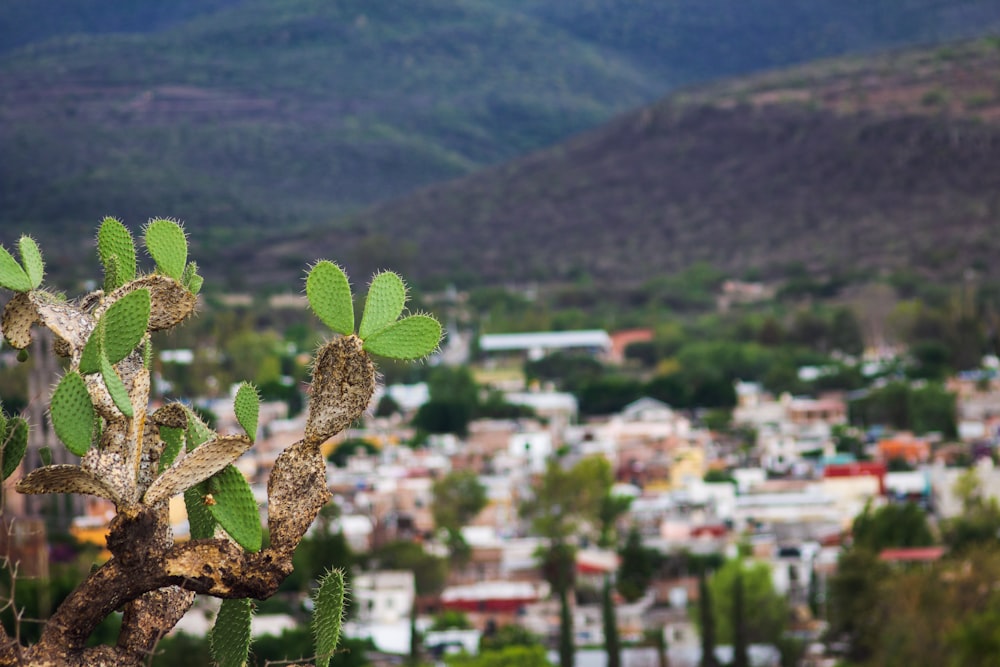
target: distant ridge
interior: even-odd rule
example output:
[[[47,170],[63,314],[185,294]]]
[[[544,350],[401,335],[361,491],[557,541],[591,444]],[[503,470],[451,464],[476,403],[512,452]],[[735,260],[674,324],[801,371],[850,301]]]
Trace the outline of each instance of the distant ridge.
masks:
[[[818,273],[905,268],[933,277],[954,279],[970,268],[997,277],[1000,230],[1000,91],[995,82],[1000,66],[1000,41],[991,40],[876,58],[837,61],[684,91],[558,146],[460,180],[427,188],[351,217],[351,234],[310,233],[293,242],[260,251],[253,260],[265,276],[286,257],[306,250],[335,252],[364,273],[378,244],[409,248],[405,258],[414,276],[431,283],[560,282],[586,277],[616,284],[632,284],[703,261],[738,276],[748,271],[773,278],[794,264]]]
[[[352,238],[340,221],[351,212],[557,143],[659,97],[677,86],[847,53],[870,53],[889,48],[983,34],[1000,29],[1000,4],[987,0],[678,0],[671,2],[636,0],[441,0],[365,2],[361,0],[189,0],[116,3],[94,0],[43,0],[0,4],[0,230],[31,228],[65,277],[71,277],[83,249],[69,241],[110,213],[137,227],[152,215],[167,215],[211,226],[211,232],[194,241],[194,254],[261,242],[272,230],[321,227],[330,238]],[[369,236],[358,251],[374,260],[384,256],[384,244]]]

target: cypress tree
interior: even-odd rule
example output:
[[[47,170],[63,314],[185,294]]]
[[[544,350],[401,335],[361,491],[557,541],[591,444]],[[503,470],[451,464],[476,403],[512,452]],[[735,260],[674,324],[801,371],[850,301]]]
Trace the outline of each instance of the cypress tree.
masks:
[[[715,635],[714,618],[711,601],[711,596],[708,588],[705,567],[699,570],[699,597],[701,628],[702,650],[701,667],[719,667],[715,654]]]
[[[620,644],[614,607],[612,597],[612,583],[610,575],[605,575],[603,590],[602,605],[605,645],[607,656],[607,667],[621,667]]]
[[[749,667],[747,636],[747,631],[745,619],[744,596],[742,573],[740,570],[733,581],[732,600],[733,652],[733,667]]]

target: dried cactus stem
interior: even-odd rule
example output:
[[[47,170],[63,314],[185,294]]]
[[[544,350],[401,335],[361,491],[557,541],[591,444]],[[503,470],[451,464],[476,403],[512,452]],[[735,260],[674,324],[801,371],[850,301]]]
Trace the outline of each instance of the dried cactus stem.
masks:
[[[363,414],[369,403],[374,392],[375,382],[375,367],[370,357],[362,348],[362,340],[353,334],[330,341],[319,350],[314,367],[309,406],[309,414],[305,430],[305,444],[318,450],[319,446],[328,439],[346,428]]]
[[[318,447],[325,441],[344,429],[361,416],[369,403],[375,387],[375,367],[358,337],[350,335],[329,342],[320,349],[314,368],[309,410],[304,439],[290,447],[278,457],[268,483],[268,522],[273,548],[281,551],[293,549],[321,508],[331,499],[326,483],[326,466]]]

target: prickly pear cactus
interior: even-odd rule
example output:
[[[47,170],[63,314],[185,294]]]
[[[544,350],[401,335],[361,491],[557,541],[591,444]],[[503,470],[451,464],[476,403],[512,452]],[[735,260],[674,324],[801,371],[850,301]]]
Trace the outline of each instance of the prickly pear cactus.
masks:
[[[51,419],[57,436],[71,452],[82,457],[91,446],[95,423],[95,411],[84,379],[78,371],[72,371],[63,376],[51,397],[50,408]]]
[[[371,355],[413,360],[435,351],[441,337],[441,324],[426,314],[406,314],[407,287],[397,274],[383,271],[372,278],[357,334],[350,281],[340,267],[326,259],[313,265],[306,279],[306,293],[314,313],[335,335],[316,352],[304,438],[279,454],[267,485],[269,544],[264,548],[260,511],[250,486],[234,463],[250,449],[258,433],[260,397],[253,385],[242,383],[234,398],[234,412],[245,434],[217,434],[187,407],[172,403],[150,413],[150,375],[154,357],[152,333],[177,327],[194,312],[204,280],[188,256],[187,233],[177,221],[153,218],[143,230],[142,243],[155,268],[145,274],[139,264],[134,236],[122,222],[109,216],[101,222],[95,242],[104,277],[102,288],[71,302],[44,288],[45,262],[38,243],[24,235],[17,242],[18,258],[0,245],[0,288],[14,293],[4,305],[0,325],[4,339],[23,353],[30,345],[34,326],[44,326],[55,334],[54,352],[68,360],[68,367],[57,381],[49,407],[55,434],[69,452],[81,458],[78,465],[52,465],[48,450],[42,452],[43,465],[24,474],[15,487],[24,494],[79,493],[109,499],[118,509],[106,542],[114,558],[93,573],[58,607],[37,645],[22,648],[0,628],[0,665],[65,664],[140,665],[193,601],[194,592],[225,598],[210,640],[219,665],[244,665],[249,652],[252,598],[268,598],[291,570],[294,549],[330,495],[319,445],[354,422],[368,407],[377,377]],[[343,572],[333,571],[323,578],[315,594],[316,665],[327,665],[339,642],[345,599]],[[28,423],[0,411],[0,465],[4,480],[18,470],[27,445]],[[121,635],[116,647],[87,648],[86,639],[99,622],[116,609],[124,609]],[[168,518],[168,500],[181,493],[188,513],[191,541],[175,543]]]
[[[344,617],[346,597],[344,574],[342,570],[335,569],[326,573],[321,579],[313,594],[314,608],[311,624],[315,643],[316,667],[328,667],[331,658],[339,643]]]
[[[227,599],[223,600],[215,623],[209,635],[211,652],[219,667],[243,667],[246,663],[249,653],[251,641],[251,626],[253,607],[251,600],[244,599]]]
[[[215,521],[239,544],[249,552],[259,552],[262,542],[262,527],[259,513],[259,509],[247,480],[239,470],[229,465],[208,479],[204,485],[213,502],[206,504],[207,509]]]
[[[4,414],[0,404],[0,457],[2,457],[2,475],[0,481],[5,480],[16,470],[22,459],[27,448],[28,432],[28,425],[25,419],[18,417],[9,417]]]
[[[252,384],[243,382],[237,390],[234,401],[234,411],[237,419],[251,441],[256,439],[259,411],[260,397],[258,391]]]

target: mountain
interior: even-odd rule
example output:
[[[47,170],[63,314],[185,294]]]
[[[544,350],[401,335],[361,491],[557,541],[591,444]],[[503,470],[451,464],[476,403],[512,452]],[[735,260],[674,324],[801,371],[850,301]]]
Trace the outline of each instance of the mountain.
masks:
[[[655,99],[679,85],[827,56],[984,33],[1000,28],[1000,5],[982,0],[845,0],[834,4],[803,0],[598,0],[531,3],[520,0],[432,0],[420,1],[225,0],[111,3],[94,0],[43,0],[0,5],[0,229],[32,229],[62,267],[73,267],[82,250],[76,240],[109,213],[136,227],[153,214],[177,217],[196,225],[195,250],[205,255],[246,242],[275,246],[274,230],[323,229],[325,234],[345,232],[344,214],[550,146]],[[374,237],[360,250],[379,256],[381,243]]]
[[[955,279],[971,268],[997,279],[1000,219],[1000,87],[1000,40],[992,39],[879,57],[838,60],[681,91],[555,147],[449,183],[429,187],[355,215],[336,238],[318,230],[248,254],[260,276],[273,277],[288,258],[308,253],[341,257],[357,274],[383,263],[402,264],[423,283],[557,282],[591,280],[608,284],[633,285],[704,262],[730,274],[775,277],[792,268],[825,275],[905,269],[938,279]]]

